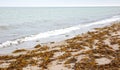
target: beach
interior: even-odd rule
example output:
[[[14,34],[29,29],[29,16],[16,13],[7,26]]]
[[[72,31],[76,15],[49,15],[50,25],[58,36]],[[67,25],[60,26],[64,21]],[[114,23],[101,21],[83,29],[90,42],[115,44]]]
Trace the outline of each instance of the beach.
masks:
[[[89,29],[87,30],[83,33],[77,34],[73,37],[71,37],[61,41],[52,41],[48,43],[41,43],[39,42],[33,46],[35,48],[30,48],[26,49],[22,48],[21,49],[13,50],[12,53],[8,54],[1,54],[0,57],[0,70],[120,70],[120,22],[118,21],[112,22],[108,24],[105,25],[102,21],[102,23],[100,23],[101,26],[99,28],[97,25],[98,23],[93,25],[93,27],[90,31]],[[39,36],[39,35],[32,38],[34,39]],[[70,35],[68,33],[68,35],[66,37]],[[28,36],[27,41],[29,38]],[[104,24],[104,25],[102,25],[101,24]]]

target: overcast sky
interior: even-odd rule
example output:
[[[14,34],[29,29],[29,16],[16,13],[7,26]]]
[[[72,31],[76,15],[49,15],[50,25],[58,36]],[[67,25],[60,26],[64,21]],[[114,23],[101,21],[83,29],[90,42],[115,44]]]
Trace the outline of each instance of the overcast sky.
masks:
[[[26,6],[36,6],[34,7],[39,6],[43,6],[41,7],[46,6],[52,6],[56,7],[61,6],[68,6],[66,7],[71,6],[120,6],[120,0],[0,0],[0,6],[23,6],[21,7]]]

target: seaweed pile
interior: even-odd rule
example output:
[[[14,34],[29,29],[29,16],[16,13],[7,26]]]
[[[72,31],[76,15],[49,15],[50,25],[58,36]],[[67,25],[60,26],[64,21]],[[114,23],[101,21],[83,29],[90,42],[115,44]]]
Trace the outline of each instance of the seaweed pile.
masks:
[[[13,54],[17,54],[23,52],[24,52],[23,54],[15,55],[5,55],[0,56],[0,70],[34,70],[32,69],[39,70],[120,70],[120,24],[118,21],[110,26],[108,26],[101,28],[95,28],[95,30],[90,32],[85,33],[80,35],[78,35],[73,38],[65,40],[65,44],[66,43],[68,44],[55,45],[54,47],[50,47],[50,45],[39,45],[41,44],[36,45],[34,49],[30,50],[22,49],[13,51]],[[53,44],[55,44],[55,42],[50,43]]]

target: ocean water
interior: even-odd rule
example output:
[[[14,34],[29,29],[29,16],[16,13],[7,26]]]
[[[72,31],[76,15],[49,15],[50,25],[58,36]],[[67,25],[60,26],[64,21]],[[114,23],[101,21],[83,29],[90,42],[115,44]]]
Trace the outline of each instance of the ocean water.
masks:
[[[27,41],[36,40],[40,38],[47,38],[49,37],[63,34],[68,33],[75,30],[79,29],[85,25],[90,25],[94,24],[93,22],[101,21],[102,20],[107,19],[107,21],[110,19],[114,21],[114,20],[118,20],[119,17],[120,19],[120,7],[74,7],[70,8],[66,7],[62,8],[64,7],[35,7],[0,7],[0,47],[7,46],[14,44],[22,43],[23,42]]]

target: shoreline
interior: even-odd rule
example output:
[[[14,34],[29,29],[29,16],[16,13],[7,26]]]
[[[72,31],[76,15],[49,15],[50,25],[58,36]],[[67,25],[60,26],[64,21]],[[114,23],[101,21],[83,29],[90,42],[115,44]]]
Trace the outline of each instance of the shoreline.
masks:
[[[51,42],[46,44],[42,44],[42,46],[40,43],[35,46],[34,45],[34,49],[22,49],[16,50],[10,55],[6,55],[0,56],[0,69],[18,69],[29,70],[33,69],[40,70],[40,69],[47,70],[62,70],[60,69],[67,70],[77,70],[82,69],[80,70],[91,69],[93,70],[98,69],[109,69],[118,70],[120,69],[119,64],[120,66],[120,57],[119,59],[120,53],[120,22],[114,22],[110,24],[110,25],[102,27],[92,29],[92,30],[82,34],[80,34],[72,38],[67,39],[60,42]]]
[[[72,38],[79,34],[85,33],[89,31],[94,31],[94,28],[105,27],[103,26],[108,26],[115,22],[119,22],[120,20],[120,18],[107,18],[109,19],[99,20],[101,21],[92,22],[87,25],[87,24],[82,27],[81,25],[71,27],[67,28],[64,28],[68,30],[64,31],[69,33],[64,33],[63,31],[63,34],[58,35],[52,36],[51,33],[56,34],[57,32],[58,31],[60,32],[57,33],[60,34],[58,33],[61,32],[61,28],[60,30],[56,30],[57,31],[55,32],[49,31],[51,32],[49,32],[51,36],[47,38],[43,38],[39,39],[40,36],[41,38],[42,33],[36,35],[32,35],[32,37],[30,36],[26,37],[25,36],[23,40],[22,38],[10,41],[5,42],[1,44],[0,45],[0,53],[3,54],[8,54],[15,50],[20,49],[25,49],[34,48],[32,47],[39,43],[48,43],[52,41],[58,42],[61,41],[71,38]],[[32,40],[31,41],[27,41],[23,42],[21,41],[28,40],[29,40],[32,39],[33,37],[33,39],[38,38],[38,39],[32,41]],[[69,29],[72,30],[74,31],[69,32]],[[45,34],[47,35],[46,31]],[[44,32],[43,35],[44,37]],[[75,31],[74,29],[75,27]]]

